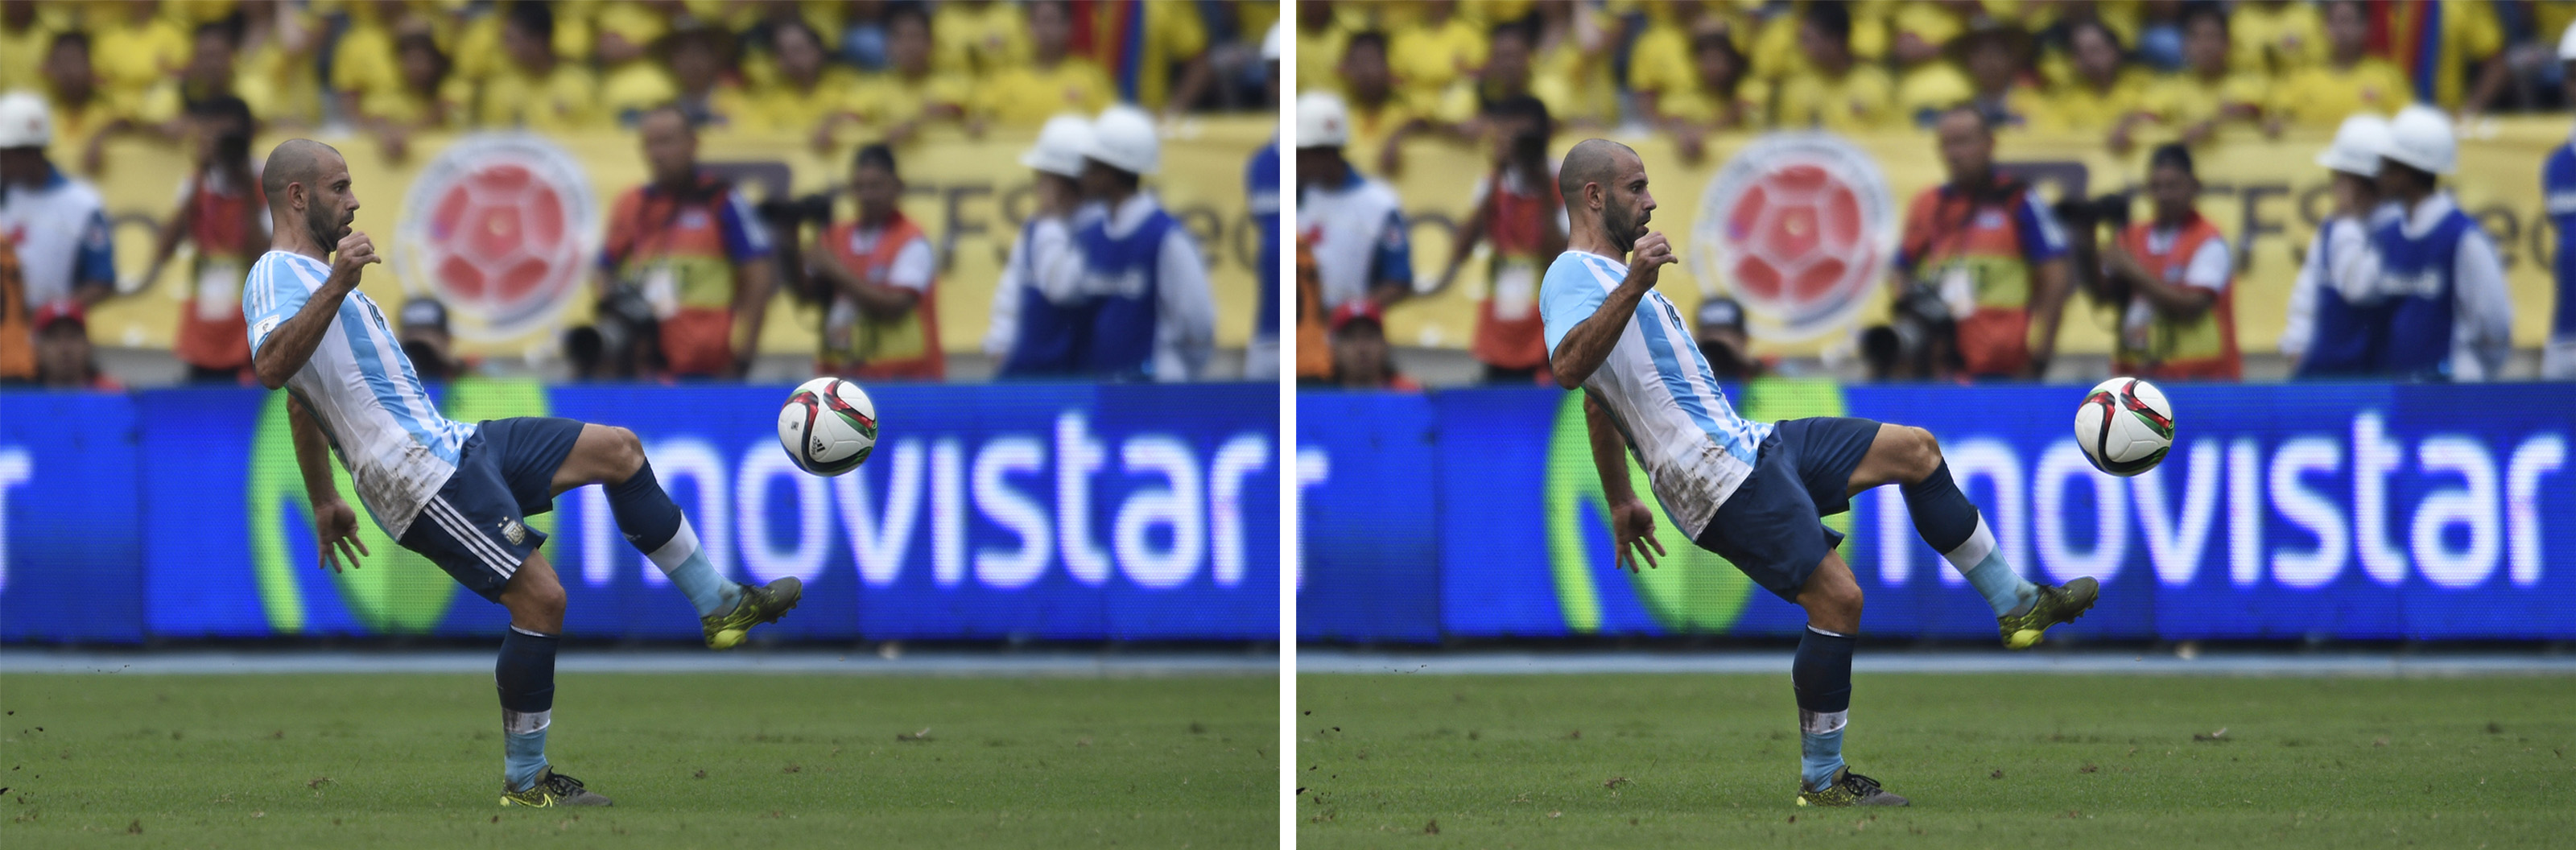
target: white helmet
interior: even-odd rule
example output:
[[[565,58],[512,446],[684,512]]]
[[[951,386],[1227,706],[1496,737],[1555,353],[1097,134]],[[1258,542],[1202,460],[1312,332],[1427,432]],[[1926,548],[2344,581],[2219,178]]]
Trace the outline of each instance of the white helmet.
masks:
[[[2562,61],[2576,61],[2576,22],[2572,22],[2562,34],[2557,53],[2558,59]]]
[[[2457,157],[2457,146],[2450,120],[2438,109],[2418,104],[2402,108],[2391,121],[2386,143],[2380,152],[2383,157],[2433,174],[2444,175],[2454,173]]]
[[[1077,114],[1060,114],[1049,119],[1044,125],[1034,145],[1019,157],[1020,164],[1035,170],[1070,178],[1078,178],[1083,168],[1083,158],[1093,136],[1091,123]]]
[[[48,106],[40,96],[28,91],[13,91],[0,96],[0,149],[48,146],[52,139],[52,130]]]
[[[1269,29],[1262,42],[1261,49],[1261,56],[1265,61],[1274,62],[1279,61],[1282,55],[1282,47],[1281,43],[1282,35],[1280,23],[1274,22],[1273,26]]]
[[[1141,108],[1122,104],[1112,106],[1102,112],[1093,125],[1092,135],[1083,148],[1085,157],[1137,175],[1151,175],[1159,169],[1159,142],[1153,117]]]
[[[2330,146],[2315,157],[2316,164],[2331,170],[2366,177],[2375,177],[2380,167],[2380,152],[2386,149],[2390,132],[2388,121],[2374,113],[2362,112],[2347,117],[2339,127]]]
[[[1297,121],[1295,144],[1299,148],[1341,147],[1349,142],[1349,121],[1346,107],[1342,98],[1329,92],[1314,91],[1300,95],[1295,106]]]

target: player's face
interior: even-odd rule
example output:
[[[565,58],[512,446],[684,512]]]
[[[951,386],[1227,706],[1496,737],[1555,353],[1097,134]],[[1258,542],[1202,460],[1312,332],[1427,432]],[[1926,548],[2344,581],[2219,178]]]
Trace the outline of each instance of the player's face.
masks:
[[[1637,240],[1644,236],[1656,203],[1648,190],[1648,180],[1641,161],[1634,154],[1622,153],[1617,180],[1605,189],[1603,219],[1605,234],[1623,254],[1631,250]]]
[[[338,156],[325,153],[317,164],[318,178],[308,191],[305,213],[307,229],[316,246],[328,252],[351,232],[354,216],[360,205],[344,160]]]

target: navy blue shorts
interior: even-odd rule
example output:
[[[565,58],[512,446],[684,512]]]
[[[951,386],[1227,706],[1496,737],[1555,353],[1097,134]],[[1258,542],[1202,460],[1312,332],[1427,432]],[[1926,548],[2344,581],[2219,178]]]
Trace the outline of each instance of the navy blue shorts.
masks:
[[[547,534],[526,526],[523,518],[552,510],[552,477],[573,447],[585,423],[565,418],[524,417],[483,421],[462,448],[455,473],[414,519],[399,542],[406,548],[426,556],[465,587],[494,602],[520,566],[546,540]]]
[[[1760,446],[1752,474],[1727,498],[1694,543],[1723,557],[1764,588],[1792,603],[1808,578],[1844,535],[1822,524],[1819,518],[1848,511],[1848,480],[1874,441],[1882,423],[1860,418],[1820,417],[1781,421]]]

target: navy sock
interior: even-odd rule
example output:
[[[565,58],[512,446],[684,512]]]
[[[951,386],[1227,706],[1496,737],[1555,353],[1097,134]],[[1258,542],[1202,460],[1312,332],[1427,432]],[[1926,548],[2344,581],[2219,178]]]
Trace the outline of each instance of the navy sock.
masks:
[[[615,522],[627,539],[643,553],[650,555],[668,543],[678,532],[683,519],[681,512],[659,484],[648,459],[625,481],[604,486]]]
[[[554,672],[559,636],[545,635],[512,626],[506,636],[494,671],[505,724],[505,781],[512,790],[526,789],[545,767],[544,744],[550,718],[554,684]]]
[[[1969,580],[1998,616],[2012,614],[2035,598],[2036,589],[2006,562],[1980,512],[1957,486],[1945,461],[1922,481],[1900,487],[1919,535]]]
[[[1845,765],[1840,752],[1850,699],[1851,665],[1856,637],[1827,631],[1809,625],[1802,634],[1793,665],[1793,679],[1802,730],[1802,779],[1807,789],[1818,789],[1828,785]]]

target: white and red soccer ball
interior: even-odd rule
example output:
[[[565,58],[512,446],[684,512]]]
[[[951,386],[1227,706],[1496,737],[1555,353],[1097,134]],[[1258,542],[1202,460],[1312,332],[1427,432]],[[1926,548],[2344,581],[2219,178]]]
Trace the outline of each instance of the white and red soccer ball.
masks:
[[[821,377],[806,382],[795,389],[779,413],[778,436],[782,447],[799,468],[817,476],[837,476],[857,468],[871,455],[879,431],[872,400],[857,384],[834,377]]]
[[[2078,441],[2088,460],[2100,471],[2120,477],[2135,476],[2155,467],[2167,456],[2175,437],[2173,406],[2160,390],[2139,378],[2119,377],[2100,383],[2088,392],[2075,417],[2074,427]]]

